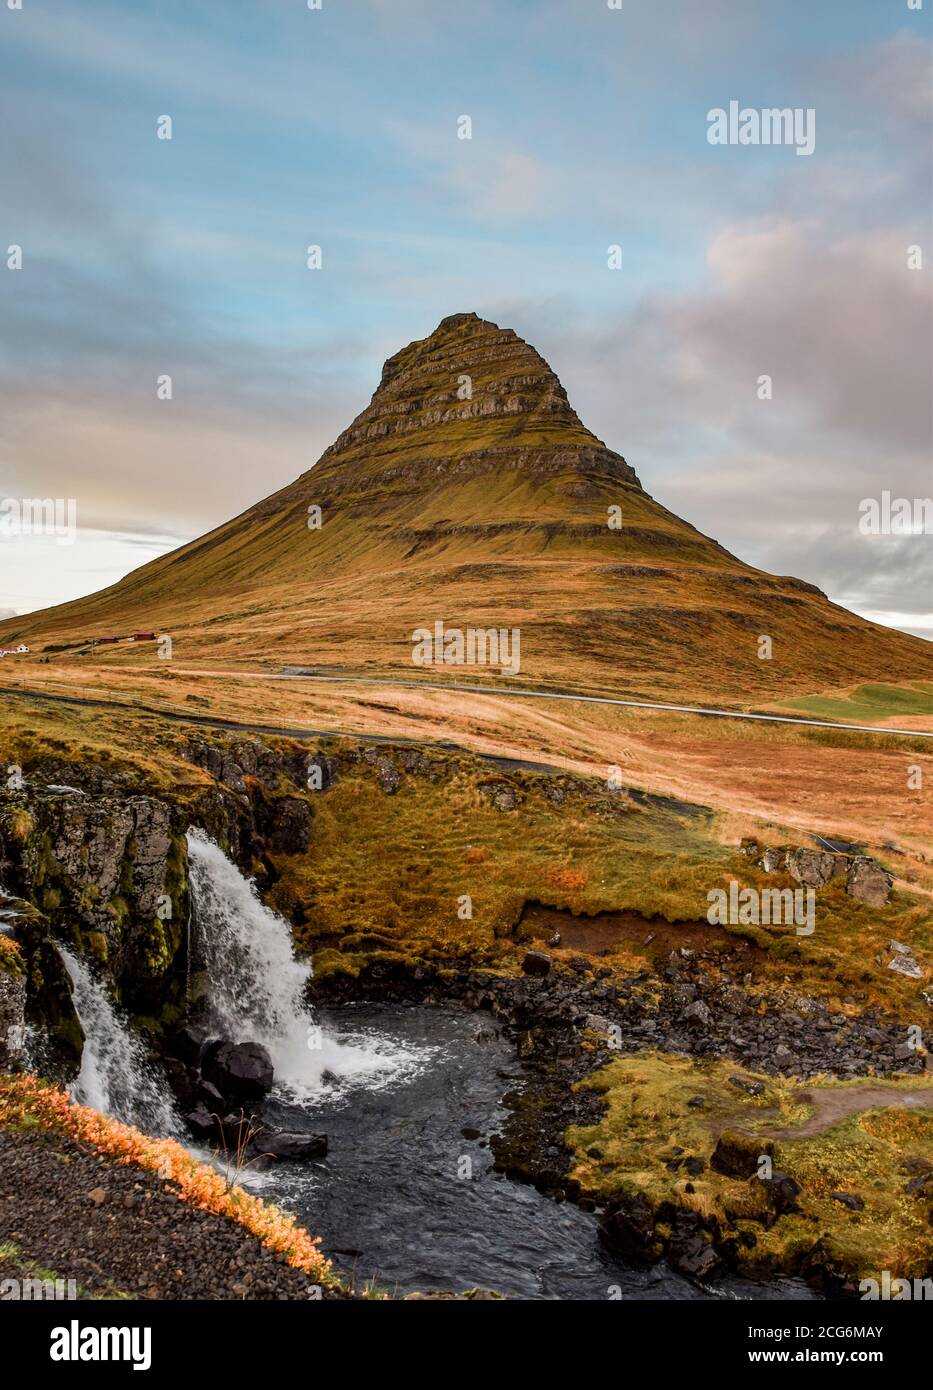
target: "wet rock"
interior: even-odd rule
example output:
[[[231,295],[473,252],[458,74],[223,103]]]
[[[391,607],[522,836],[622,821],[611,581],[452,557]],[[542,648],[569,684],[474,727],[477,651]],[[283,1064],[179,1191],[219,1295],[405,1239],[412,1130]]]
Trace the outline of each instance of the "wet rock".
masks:
[[[667,1259],[672,1268],[686,1277],[699,1280],[712,1278],[722,1271],[723,1263],[708,1237],[697,1230],[676,1230],[668,1245],[666,1252]]]
[[[213,1137],[218,1131],[218,1119],[203,1102],[199,1102],[196,1106],[186,1112],[183,1117],[186,1126],[195,1138],[206,1138]]]
[[[25,1024],[26,985],[24,974],[5,969],[0,963],[0,1071],[13,1069],[23,1061],[26,1033]]]
[[[283,1131],[275,1133],[264,1133],[256,1137],[251,1145],[251,1151],[257,1155],[290,1162],[305,1162],[325,1157],[328,1150],[327,1135]]]
[[[615,1252],[627,1256],[644,1255],[651,1247],[655,1239],[654,1219],[649,1203],[642,1192],[632,1197],[626,1198],[607,1207],[600,1220],[600,1235],[605,1244]]]
[[[204,1029],[194,1025],[188,1024],[173,1033],[167,1044],[167,1050],[174,1057],[191,1066],[197,1066],[200,1060],[202,1052],[208,1041],[208,1034]]]
[[[238,1043],[222,1040],[208,1045],[202,1061],[202,1074],[205,1080],[214,1085],[228,1104],[259,1101],[271,1090],[274,1078],[273,1066],[268,1051],[260,1044],[250,1041]]]

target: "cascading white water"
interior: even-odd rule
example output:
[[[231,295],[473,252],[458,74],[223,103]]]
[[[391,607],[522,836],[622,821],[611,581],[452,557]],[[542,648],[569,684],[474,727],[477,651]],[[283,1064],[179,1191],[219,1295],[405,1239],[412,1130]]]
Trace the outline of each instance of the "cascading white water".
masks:
[[[86,963],[66,947],[58,947],[72,983],[74,1005],[85,1034],[80,1073],[69,1089],[73,1099],[125,1123],[132,1124],[156,1137],[181,1134],[182,1128],[167,1084],[160,1080],[147,1060],[143,1045],[116,1008],[102,983],[91,972]]]
[[[295,960],[289,924],[262,903],[255,887],[203,831],[195,829],[188,833],[189,873],[197,953],[205,965],[210,1010],[216,1031],[231,1039],[257,1041],[266,1047],[273,1061],[277,1087],[292,1102],[313,1103],[327,1093],[334,1081],[348,1085],[359,1083],[371,1087],[410,1078],[419,1071],[432,1049],[417,1052],[388,1038],[366,1034],[333,1036],[316,1026],[304,1001],[311,967]]]

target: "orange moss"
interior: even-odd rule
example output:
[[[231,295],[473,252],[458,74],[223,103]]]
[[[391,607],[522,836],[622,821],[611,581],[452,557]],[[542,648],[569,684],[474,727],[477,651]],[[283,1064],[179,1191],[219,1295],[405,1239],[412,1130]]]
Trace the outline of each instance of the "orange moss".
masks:
[[[62,1132],[125,1165],[133,1164],[177,1185],[178,1198],[198,1208],[228,1217],[243,1226],[290,1265],[323,1282],[334,1282],[329,1263],[318,1248],[320,1242],[296,1223],[295,1218],[249,1194],[236,1185],[229,1188],[219,1173],[195,1159],[174,1139],[152,1139],[131,1126],[113,1120],[89,1108],[72,1103],[67,1093],[30,1075],[0,1077],[0,1124],[20,1123],[29,1116],[43,1126]]]
[[[582,871],[569,868],[551,870],[546,876],[546,881],[550,886],[568,891],[580,890],[587,886],[587,875]]]

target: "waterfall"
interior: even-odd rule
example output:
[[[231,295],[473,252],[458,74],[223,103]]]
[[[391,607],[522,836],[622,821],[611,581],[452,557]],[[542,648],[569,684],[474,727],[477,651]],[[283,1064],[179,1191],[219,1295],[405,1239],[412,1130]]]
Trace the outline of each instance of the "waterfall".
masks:
[[[157,1137],[180,1134],[182,1129],[168,1086],[159,1078],[147,1059],[144,1046],[118,1011],[101,981],[92,974],[86,963],[67,948],[58,946],[72,984],[74,1005],[85,1034],[80,1072],[69,1090],[74,1100]]]
[[[207,975],[210,1025],[215,1032],[238,1041],[251,1040],[264,1044],[272,1058],[278,1091],[291,1102],[312,1103],[335,1086],[361,1084],[371,1087],[412,1077],[432,1049],[415,1050],[386,1037],[367,1034],[334,1035],[316,1025],[304,1001],[311,968],[295,959],[289,924],[261,902],[256,888],[203,831],[196,829],[188,833],[189,873],[196,950]]]

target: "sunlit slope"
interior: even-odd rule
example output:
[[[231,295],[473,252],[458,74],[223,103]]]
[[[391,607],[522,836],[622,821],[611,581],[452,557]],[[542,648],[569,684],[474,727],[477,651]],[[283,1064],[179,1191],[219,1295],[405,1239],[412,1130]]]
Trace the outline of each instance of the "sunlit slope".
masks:
[[[861,682],[899,682],[933,677],[933,645],[865,622],[831,603],[812,584],[755,571],[645,494],[629,465],[584,428],[547,363],[515,334],[470,315],[456,315],[388,361],[371,403],[308,473],[201,539],[146,565],[106,591],[0,625],[0,641],[25,640],[34,648],[143,629],[169,633],[187,662],[285,664],[467,680],[489,678],[498,672],[455,667],[425,673],[411,664],[411,632],[440,620],[450,627],[500,627],[521,629],[521,682],[635,693],[667,699],[767,702]],[[90,659],[147,661],[153,649],[99,648]],[[759,636],[772,638],[772,659],[759,658]]]

